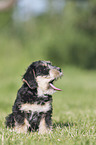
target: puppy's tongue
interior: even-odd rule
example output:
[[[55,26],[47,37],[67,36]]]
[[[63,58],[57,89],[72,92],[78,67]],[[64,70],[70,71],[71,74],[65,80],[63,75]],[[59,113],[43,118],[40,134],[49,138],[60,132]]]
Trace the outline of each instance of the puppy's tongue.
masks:
[[[63,91],[61,89],[57,88],[51,83],[50,84],[50,85],[53,89],[59,91]]]

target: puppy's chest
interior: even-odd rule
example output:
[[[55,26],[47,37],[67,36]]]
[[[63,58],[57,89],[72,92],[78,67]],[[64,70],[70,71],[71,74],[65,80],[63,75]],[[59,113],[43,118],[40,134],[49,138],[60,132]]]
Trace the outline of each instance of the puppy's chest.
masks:
[[[31,112],[35,113],[33,112],[42,113],[40,112],[45,113],[48,111],[52,109],[52,99],[44,98],[40,97],[42,98],[40,98],[35,101],[31,103],[32,102],[28,103],[30,102],[27,103],[27,102],[21,105],[20,110],[22,111],[26,111],[27,113]]]

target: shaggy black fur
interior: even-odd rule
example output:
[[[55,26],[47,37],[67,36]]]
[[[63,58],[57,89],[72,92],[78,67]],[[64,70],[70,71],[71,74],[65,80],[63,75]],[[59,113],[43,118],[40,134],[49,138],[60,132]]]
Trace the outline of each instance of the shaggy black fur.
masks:
[[[52,119],[51,121],[52,113],[52,96],[48,94],[44,94],[44,96],[40,96],[38,97],[37,89],[38,87],[38,83],[36,81],[36,77],[39,76],[45,76],[49,75],[49,73],[50,67],[49,69],[48,65],[52,66],[50,62],[45,63],[48,64],[45,66],[43,61],[36,61],[38,62],[33,62],[28,68],[26,72],[23,77],[23,83],[22,87],[18,90],[17,97],[14,104],[12,109],[12,113],[7,116],[6,119],[6,127],[14,128],[17,124],[20,126],[24,125],[24,123],[25,117],[30,125],[27,127],[29,131],[35,131],[39,129],[39,127],[40,121],[42,117],[46,117],[45,118],[46,125],[49,129],[52,125]],[[50,108],[47,112],[39,112],[37,111],[33,112],[29,110],[28,112],[20,110],[22,104],[37,104],[43,106],[44,106],[46,102],[49,102],[51,107]],[[59,71],[61,72],[60,68]],[[54,68],[56,68],[55,66]]]

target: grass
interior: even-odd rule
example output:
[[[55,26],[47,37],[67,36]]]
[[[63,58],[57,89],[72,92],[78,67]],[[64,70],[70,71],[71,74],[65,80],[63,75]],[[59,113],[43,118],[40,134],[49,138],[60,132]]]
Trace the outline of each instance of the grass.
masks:
[[[31,53],[31,49],[25,50],[18,41],[14,43],[14,38],[10,40],[7,39],[4,40],[0,35],[0,46],[2,46],[2,48],[0,48],[0,145],[34,145],[38,144],[39,145],[64,145],[95,145],[96,143],[96,70],[92,71],[88,71],[73,67],[63,67],[64,76],[57,82],[55,82],[57,87],[61,88],[64,91],[60,92],[56,92],[53,96],[53,132],[50,134],[42,135],[38,135],[38,133],[18,134],[14,133],[16,132],[11,132],[5,128],[5,117],[10,113],[11,113],[12,106],[16,97],[17,91],[20,87],[22,84],[21,78],[24,73],[26,68],[31,62],[32,61],[36,60],[36,57]],[[39,55],[39,51],[38,53],[38,59],[45,59],[43,56]],[[9,45],[7,41],[11,41],[10,42]],[[8,49],[6,45],[7,44],[8,44]]]
[[[22,84],[21,80],[21,76],[24,72],[23,68],[22,67],[21,69],[19,65],[16,65],[17,68],[12,64],[11,64],[9,59],[9,64],[12,68],[8,69],[8,67],[5,68],[5,72],[3,72],[3,65],[0,74],[1,74],[0,79],[1,80],[0,87],[0,140],[0,144],[3,145],[12,145],[10,144],[19,145],[36,145],[36,144],[40,145],[44,144],[45,145],[49,144],[50,145],[64,145],[62,144],[69,145],[95,145],[96,143],[96,71],[87,71],[72,67],[63,67],[64,77],[61,77],[63,78],[57,81],[59,82],[55,82],[57,87],[58,86],[63,90],[62,92],[58,92],[53,95],[53,131],[51,134],[42,135],[38,135],[38,133],[18,134],[14,132],[11,132],[5,128],[5,123],[4,125],[6,115],[10,113],[13,104],[16,96],[17,91],[21,85]],[[29,65],[29,62],[25,62],[28,63],[26,66]],[[25,65],[22,63],[24,68]],[[22,58],[21,60],[20,64],[22,62]],[[17,69],[18,71],[17,71],[13,69]]]

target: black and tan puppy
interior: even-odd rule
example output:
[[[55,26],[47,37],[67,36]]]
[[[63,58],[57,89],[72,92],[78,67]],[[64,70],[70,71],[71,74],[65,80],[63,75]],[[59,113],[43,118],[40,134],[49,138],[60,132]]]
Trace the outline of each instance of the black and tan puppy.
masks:
[[[7,116],[9,117],[6,117],[6,126],[11,128],[15,131],[19,133],[23,133],[28,131],[32,131],[32,132],[37,130],[38,132],[42,134],[47,132],[51,130],[52,128],[52,118],[51,120],[52,114],[52,96],[51,96],[56,90],[60,91],[60,89],[56,88],[53,84],[54,80],[55,80],[61,76],[62,76],[62,73],[60,68],[52,65],[50,62],[46,61],[35,61],[37,62],[33,62],[28,68],[26,72],[23,77],[23,84],[21,88],[19,90],[17,94],[17,97],[13,106],[12,113]]]

